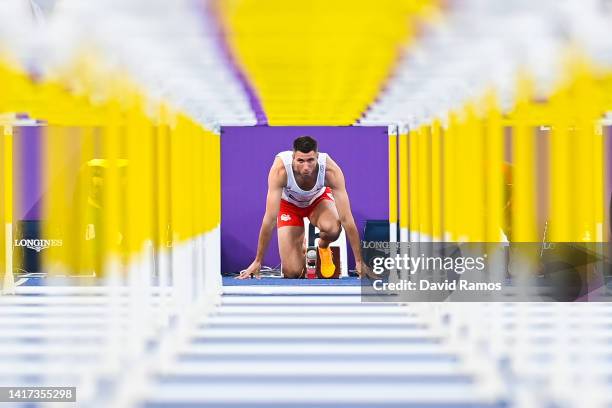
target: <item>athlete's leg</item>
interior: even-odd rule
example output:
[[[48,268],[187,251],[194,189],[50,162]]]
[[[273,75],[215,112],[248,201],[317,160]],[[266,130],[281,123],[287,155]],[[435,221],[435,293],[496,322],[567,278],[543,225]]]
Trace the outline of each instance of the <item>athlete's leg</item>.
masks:
[[[321,275],[325,278],[329,278],[333,276],[337,266],[334,265],[332,252],[329,244],[337,240],[341,232],[341,225],[336,207],[334,201],[325,199],[317,204],[309,216],[310,221],[319,228],[319,245],[320,269]]]
[[[303,277],[305,266],[304,239],[304,225],[300,226],[282,226],[277,229],[278,237],[279,250],[282,266],[282,271],[285,278],[299,278]]]
[[[341,232],[341,225],[336,207],[334,201],[325,199],[320,201],[309,215],[309,220],[320,230],[319,237],[319,247],[323,248],[327,248],[331,242],[337,240]]]

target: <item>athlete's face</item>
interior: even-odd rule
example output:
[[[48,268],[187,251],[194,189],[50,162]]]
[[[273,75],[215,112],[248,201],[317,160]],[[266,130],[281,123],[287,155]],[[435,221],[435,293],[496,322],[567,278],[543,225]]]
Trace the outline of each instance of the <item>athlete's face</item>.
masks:
[[[314,151],[309,152],[305,153],[299,151],[295,151],[293,155],[293,167],[296,172],[301,176],[310,176],[315,172],[317,163],[317,159],[318,153]]]

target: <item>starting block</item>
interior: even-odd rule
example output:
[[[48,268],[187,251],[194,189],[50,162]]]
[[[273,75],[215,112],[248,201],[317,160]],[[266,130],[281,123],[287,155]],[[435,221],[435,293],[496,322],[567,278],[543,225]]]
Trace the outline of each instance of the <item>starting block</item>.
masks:
[[[306,255],[306,279],[336,279],[340,278],[341,272],[340,252],[340,248],[336,246],[330,246],[333,262],[335,266],[335,270],[332,276],[326,278],[321,274],[320,265],[320,258],[318,248],[317,246],[311,246],[307,248]]]
[[[318,243],[318,229],[310,223],[308,218],[304,217],[305,231],[304,241],[307,248],[306,257],[306,277],[314,276],[311,278],[323,278],[320,272],[320,262],[317,245]],[[330,279],[336,279],[341,277],[348,277],[348,263],[346,237],[344,230],[343,229],[338,239],[330,244],[330,248],[332,252],[333,261],[336,267],[336,270]],[[315,264],[316,268],[313,270],[312,265],[313,257],[312,255],[310,261],[308,255],[312,249],[316,258]],[[309,261],[311,264],[309,267]]]

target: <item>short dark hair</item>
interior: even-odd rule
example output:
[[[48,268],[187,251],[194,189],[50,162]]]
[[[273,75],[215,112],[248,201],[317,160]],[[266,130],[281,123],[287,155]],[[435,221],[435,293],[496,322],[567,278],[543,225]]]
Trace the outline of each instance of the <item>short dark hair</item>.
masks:
[[[293,148],[294,152],[299,151],[303,153],[308,153],[312,151],[317,152],[317,141],[313,138],[309,136],[301,136],[294,140],[293,144]]]

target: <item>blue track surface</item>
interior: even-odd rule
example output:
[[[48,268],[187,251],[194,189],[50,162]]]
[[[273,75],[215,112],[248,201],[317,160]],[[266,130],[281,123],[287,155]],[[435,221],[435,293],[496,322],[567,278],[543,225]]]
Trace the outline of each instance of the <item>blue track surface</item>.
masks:
[[[267,277],[259,279],[255,279],[239,280],[233,277],[224,276],[223,279],[223,286],[254,286],[258,285],[269,286],[360,286],[361,280],[355,277],[350,277],[338,279],[288,279],[273,277]],[[29,277],[19,286],[54,286],[55,282],[44,277],[39,276],[35,277]],[[70,280],[61,280],[61,286],[68,284],[66,283],[79,284],[81,279],[73,278]]]
[[[223,286],[252,286],[257,285],[272,286],[360,286],[361,279],[352,277],[337,279],[295,279],[273,278],[250,279],[240,280],[233,277],[223,277]]]

